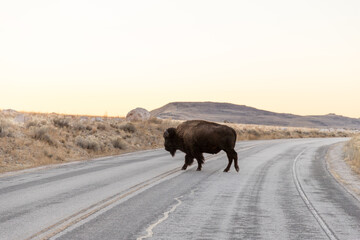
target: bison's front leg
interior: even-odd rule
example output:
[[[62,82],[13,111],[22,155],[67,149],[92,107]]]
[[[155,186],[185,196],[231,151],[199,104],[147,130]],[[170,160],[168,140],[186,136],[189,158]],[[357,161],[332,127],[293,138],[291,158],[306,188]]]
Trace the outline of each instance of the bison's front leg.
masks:
[[[188,165],[186,163],[185,161],[185,163],[181,169],[182,170],[186,170]]]
[[[182,168],[182,170],[186,170],[188,166],[192,165],[193,161],[194,161],[194,157],[191,157],[193,156],[187,154],[185,157],[185,162]]]

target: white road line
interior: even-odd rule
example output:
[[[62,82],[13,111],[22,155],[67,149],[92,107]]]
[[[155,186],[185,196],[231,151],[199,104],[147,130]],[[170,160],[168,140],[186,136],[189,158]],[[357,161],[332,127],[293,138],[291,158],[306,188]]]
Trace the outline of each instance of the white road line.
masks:
[[[152,230],[158,225],[162,222],[166,220],[169,216],[170,213],[174,212],[176,208],[180,205],[181,205],[182,201],[179,199],[183,197],[184,196],[181,196],[174,199],[178,202],[178,203],[173,206],[169,211],[163,213],[164,216],[156,222],[152,224],[146,229],[147,233],[147,235],[142,236],[136,239],[139,240],[140,240],[152,237],[153,236],[153,232]]]
[[[105,208],[106,208],[127,197],[147,187],[157,183],[166,178],[180,172],[180,169],[176,168],[144,181],[131,187],[124,191],[109,197],[94,204],[75,213],[38,232],[27,238],[25,240],[40,239],[49,239],[62,232],[72,226]]]
[[[305,193],[300,183],[297,175],[296,166],[297,162],[302,154],[304,153],[306,149],[303,150],[303,151],[298,154],[293,163],[293,167],[292,171],[293,175],[293,179],[297,189],[302,199],[306,205],[321,227],[328,237],[329,239],[334,240],[338,240],[338,239],[321,217],[308,198]]]
[[[172,175],[176,173],[182,173],[180,169],[177,167],[136,185],[129,188],[124,192],[116,194],[112,196],[98,202],[88,207],[77,212],[76,213],[61,220],[52,225],[45,228],[29,237],[27,240],[34,239],[48,239],[56,235],[65,230],[71,226],[83,220],[105,208],[134,193],[150,185],[160,181],[164,178]],[[206,158],[207,162],[211,161],[216,159],[216,155],[213,155]],[[252,148],[255,146],[251,146],[237,151],[239,152],[247,150]],[[113,156],[99,158],[99,160],[103,159],[112,158]],[[181,203],[179,199],[183,196],[174,199]],[[153,226],[150,230],[154,227],[160,223],[159,221],[155,226]],[[174,210],[172,210],[166,213],[168,214]],[[195,164],[192,168],[196,168]],[[181,204],[178,204],[174,207],[176,207]],[[165,219],[161,220],[162,223],[167,217]],[[67,163],[70,164],[75,164],[73,163]]]

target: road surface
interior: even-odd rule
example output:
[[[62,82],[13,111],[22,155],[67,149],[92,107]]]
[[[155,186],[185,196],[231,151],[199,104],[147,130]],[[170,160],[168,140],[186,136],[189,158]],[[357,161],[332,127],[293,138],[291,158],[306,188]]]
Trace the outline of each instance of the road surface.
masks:
[[[324,159],[330,146],[348,140],[343,138],[331,138],[329,139],[300,139],[238,142],[236,148],[239,158],[240,173],[235,172],[233,165],[229,173],[222,172],[227,163],[226,154],[207,155],[202,171],[198,172],[195,165],[185,171],[180,170],[183,164],[184,154],[177,152],[175,159],[162,149],[134,153],[25,172],[9,176],[0,176],[0,239],[180,239],[360,239],[360,203],[339,184],[327,171]]]

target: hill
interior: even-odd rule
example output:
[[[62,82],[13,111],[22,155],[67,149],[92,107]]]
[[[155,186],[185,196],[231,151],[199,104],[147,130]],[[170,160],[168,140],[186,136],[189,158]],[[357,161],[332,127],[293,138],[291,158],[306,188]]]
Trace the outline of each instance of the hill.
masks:
[[[151,112],[151,116],[163,119],[185,120],[198,119],[220,122],[227,122],[247,124],[252,124],[278,126],[300,127],[323,128],[335,128],[360,129],[360,119],[346,117],[334,114],[323,115],[305,116],[283,113],[277,113],[258,109],[242,105],[237,105],[228,103],[206,102],[173,102],[152,111]]]

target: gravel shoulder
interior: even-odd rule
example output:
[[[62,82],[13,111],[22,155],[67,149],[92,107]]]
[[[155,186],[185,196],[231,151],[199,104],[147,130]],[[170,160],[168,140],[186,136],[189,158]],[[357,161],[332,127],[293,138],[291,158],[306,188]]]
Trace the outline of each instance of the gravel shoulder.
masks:
[[[327,167],[329,171],[336,180],[352,195],[358,200],[360,201],[360,176],[351,170],[350,166],[344,161],[344,155],[343,150],[346,142],[342,142],[334,145],[330,148],[328,152],[326,157]]]

